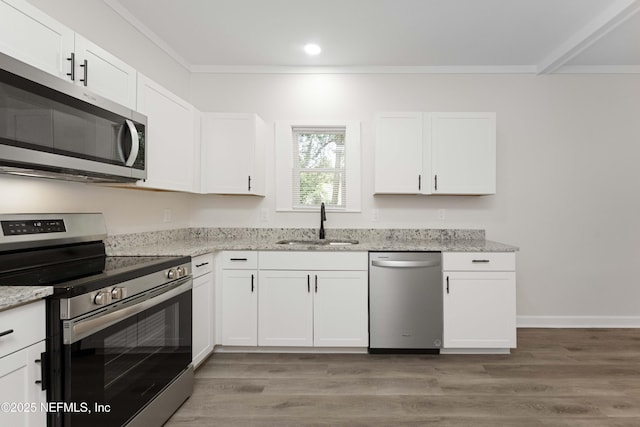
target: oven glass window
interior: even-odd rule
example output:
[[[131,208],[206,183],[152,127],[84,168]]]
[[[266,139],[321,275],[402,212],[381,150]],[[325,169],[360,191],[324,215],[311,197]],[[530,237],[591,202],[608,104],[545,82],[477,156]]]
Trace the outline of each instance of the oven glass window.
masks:
[[[92,427],[122,425],[150,401],[191,363],[191,290],[68,346],[70,353],[70,376],[65,395],[70,402],[85,403],[93,410],[96,405],[108,405],[109,412],[99,413],[74,413],[69,415],[71,426],[91,425]]]

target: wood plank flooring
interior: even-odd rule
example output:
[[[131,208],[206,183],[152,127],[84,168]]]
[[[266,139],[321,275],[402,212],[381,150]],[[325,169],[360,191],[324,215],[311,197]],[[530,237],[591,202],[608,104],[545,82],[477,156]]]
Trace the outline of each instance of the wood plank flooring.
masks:
[[[227,426],[476,426],[640,426],[640,329],[518,329],[518,348],[509,355],[388,355],[292,354],[243,354],[215,353],[197,370],[194,393],[167,423],[166,427]]]

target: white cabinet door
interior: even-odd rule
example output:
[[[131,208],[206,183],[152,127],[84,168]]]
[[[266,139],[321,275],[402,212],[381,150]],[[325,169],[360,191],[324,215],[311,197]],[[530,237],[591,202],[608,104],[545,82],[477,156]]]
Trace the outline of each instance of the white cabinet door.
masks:
[[[0,0],[0,51],[28,64],[68,81],[84,86],[91,92],[135,110],[136,106],[136,70],[115,56],[58,22],[24,0]]]
[[[24,0],[0,0],[0,51],[17,59],[49,73],[69,81],[71,72],[71,61],[67,59],[74,50],[74,32],[50,17]]]
[[[374,180],[374,192],[378,194],[388,193],[393,194],[420,194],[424,188],[428,187],[428,183],[424,181],[430,174],[423,170],[423,152],[428,152],[428,147],[424,148],[423,137],[423,114],[418,112],[409,112],[405,113],[379,113],[375,119],[376,128],[375,151]]]
[[[258,345],[263,346],[313,346],[313,314],[312,274],[302,271],[264,270],[259,272],[259,298],[258,317],[259,321],[258,336]]]
[[[45,352],[45,342],[41,341],[21,350],[0,358],[0,402],[35,405],[35,407],[29,407],[29,411],[9,412],[3,411],[1,418],[2,426],[31,427],[46,427],[46,411],[41,410],[41,403],[46,402],[46,393],[36,381],[41,381],[41,365],[35,361],[41,359],[41,353]]]
[[[374,177],[374,193],[379,194],[496,194],[496,113],[414,113],[381,113],[376,115],[376,131]]]
[[[204,113],[201,120],[202,166],[202,193],[265,195],[265,140],[269,131],[264,123],[256,114],[234,114]]]
[[[90,91],[134,110],[136,109],[136,89],[137,73],[135,69],[102,48],[76,33],[75,38],[75,80],[77,84],[87,87]]]
[[[148,122],[145,145],[147,153],[147,180],[138,184],[144,187],[178,191],[193,192],[197,190],[194,171],[198,153],[195,136],[195,122],[197,118],[197,113],[194,107],[151,80],[140,74],[138,78],[138,111],[147,116]]]
[[[368,276],[366,271],[319,271],[314,273],[314,304],[313,308],[314,316],[314,347],[368,347]]]
[[[516,301],[515,272],[444,272],[443,295],[443,348],[511,348],[516,346]]]
[[[434,194],[496,194],[496,113],[432,113],[432,188]]]
[[[253,270],[222,270],[222,336],[221,343],[225,345],[248,346],[256,346],[258,342],[257,332],[258,292],[257,272]]]
[[[197,277],[193,280],[192,301],[192,358],[193,363],[196,367],[213,351],[214,341],[214,317],[213,274],[209,273]]]

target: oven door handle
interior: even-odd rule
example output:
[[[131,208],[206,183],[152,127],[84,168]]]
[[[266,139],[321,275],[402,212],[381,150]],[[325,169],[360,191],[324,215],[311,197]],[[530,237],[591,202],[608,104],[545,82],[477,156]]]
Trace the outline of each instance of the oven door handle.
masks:
[[[75,320],[65,321],[63,325],[64,335],[64,344],[71,344],[117,323],[123,320],[171,299],[191,289],[192,289],[192,278],[190,277],[181,281],[182,283],[165,291],[161,294],[149,295],[149,298],[134,305],[127,307],[108,313],[98,313],[91,317]]]

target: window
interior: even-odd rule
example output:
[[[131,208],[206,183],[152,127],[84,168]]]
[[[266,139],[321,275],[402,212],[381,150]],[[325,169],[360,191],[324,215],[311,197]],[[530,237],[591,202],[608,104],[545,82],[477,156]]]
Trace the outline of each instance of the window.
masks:
[[[346,192],[345,127],[319,127],[315,128],[307,127],[292,127],[293,142],[292,197],[292,208],[318,207],[323,201],[328,208],[346,209]]]
[[[311,210],[316,211],[323,201],[328,210],[350,212],[360,212],[360,131],[358,122],[276,122],[276,202],[278,211],[298,211]]]

